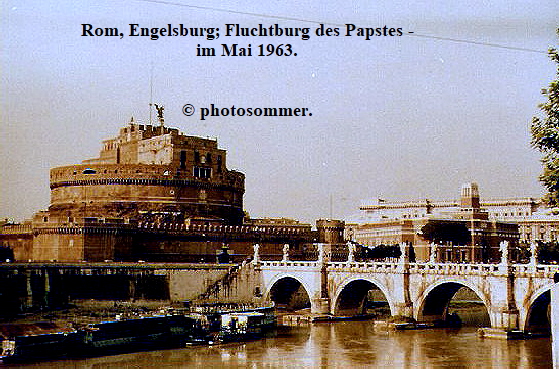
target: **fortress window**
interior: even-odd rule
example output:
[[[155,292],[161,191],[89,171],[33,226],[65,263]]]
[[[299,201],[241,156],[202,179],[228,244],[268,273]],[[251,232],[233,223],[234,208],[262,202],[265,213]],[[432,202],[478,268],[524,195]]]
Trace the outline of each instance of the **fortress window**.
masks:
[[[87,168],[81,173],[86,174],[96,174],[96,171],[95,170],[90,168]]]
[[[181,169],[185,169],[186,167],[186,150],[185,152],[184,150],[180,152],[180,167]]]
[[[211,168],[208,168],[194,167],[193,173],[194,177],[199,178],[210,178],[211,176]]]
[[[48,222],[48,217],[46,216],[43,217],[43,222]]]
[[[220,173],[221,173],[222,169],[222,156],[220,155],[218,155],[217,160],[217,172]]]
[[[200,160],[200,155],[198,151],[195,151],[194,156],[194,160],[197,164]]]
[[[206,160],[208,164],[211,164],[212,162],[212,158],[211,153],[208,153],[206,156]]]

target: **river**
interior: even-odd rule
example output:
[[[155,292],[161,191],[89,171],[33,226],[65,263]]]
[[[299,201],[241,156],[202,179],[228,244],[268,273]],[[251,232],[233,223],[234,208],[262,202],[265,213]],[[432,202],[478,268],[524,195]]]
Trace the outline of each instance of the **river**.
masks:
[[[119,367],[124,368],[162,367],[213,368],[328,368],[388,367],[395,368],[438,368],[442,367],[465,368],[547,368],[552,366],[550,338],[512,341],[477,338],[476,328],[447,329],[433,329],[409,331],[375,331],[372,321],[347,321],[289,328],[283,326],[276,336],[258,341],[211,346],[203,346],[125,354],[101,357],[25,364],[19,367],[94,368]]]

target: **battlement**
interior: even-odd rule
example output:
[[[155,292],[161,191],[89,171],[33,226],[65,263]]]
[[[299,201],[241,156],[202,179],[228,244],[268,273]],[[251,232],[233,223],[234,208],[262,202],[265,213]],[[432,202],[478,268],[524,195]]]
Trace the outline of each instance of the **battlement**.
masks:
[[[126,139],[130,140],[133,136],[138,139],[143,139],[151,137],[170,133],[179,134],[179,130],[175,128],[172,128],[159,125],[160,126],[147,125],[134,123],[130,122],[127,126],[120,129],[118,138],[123,140],[120,142],[125,142]]]
[[[117,136],[103,141],[99,157],[82,161],[82,164],[146,164],[175,165],[185,169],[198,165],[219,172],[226,170],[225,155],[225,150],[219,149],[215,139],[206,138],[185,135],[176,128],[138,124],[132,122],[125,127],[121,128]]]
[[[196,176],[196,172],[183,169],[179,167],[168,165],[130,164],[79,164],[54,168],[50,172],[50,183],[51,189],[64,186],[81,185],[175,185],[181,185],[180,180],[192,180],[202,183],[207,183],[206,187],[212,187],[212,184],[228,186],[244,192],[244,181],[245,177],[243,173],[235,171],[222,171],[212,176]]]
[[[31,223],[26,223],[22,224],[7,224],[3,225],[0,229],[1,234],[10,235],[23,235],[32,234],[33,230]]]
[[[113,233],[117,230],[121,232],[161,233],[188,236],[196,236],[209,239],[214,238],[221,239],[223,235],[234,236],[238,238],[242,236],[253,236],[256,240],[266,236],[286,237],[295,236],[311,239],[316,236],[310,225],[293,227],[291,226],[248,226],[244,225],[236,226],[233,225],[205,224],[170,223],[166,222],[148,222],[144,221],[140,222],[133,220],[125,221],[125,219],[105,219],[83,218],[75,220],[73,223],[61,224],[45,223],[41,227],[40,223],[34,224],[33,231],[39,234],[90,234]],[[31,226],[16,229],[22,233],[31,232]]]

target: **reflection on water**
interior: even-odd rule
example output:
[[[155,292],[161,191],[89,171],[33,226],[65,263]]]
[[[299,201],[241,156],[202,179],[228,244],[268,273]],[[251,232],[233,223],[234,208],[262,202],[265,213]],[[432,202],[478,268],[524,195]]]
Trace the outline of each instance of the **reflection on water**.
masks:
[[[551,367],[551,341],[545,338],[522,341],[485,340],[477,337],[475,328],[464,328],[459,330],[439,329],[395,332],[383,332],[375,331],[371,322],[354,321],[291,328],[281,332],[275,337],[253,342],[146,352],[77,360],[69,360],[30,364],[25,367],[90,368],[121,367],[181,367],[234,368],[331,367],[335,368],[362,367],[429,368],[447,367],[540,368]]]

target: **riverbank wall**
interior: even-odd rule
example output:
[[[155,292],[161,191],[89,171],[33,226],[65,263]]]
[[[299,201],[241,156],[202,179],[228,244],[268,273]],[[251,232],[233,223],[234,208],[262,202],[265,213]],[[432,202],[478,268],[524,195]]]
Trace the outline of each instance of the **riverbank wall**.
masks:
[[[0,311],[0,318],[7,318],[23,313],[60,308],[77,301],[97,301],[105,303],[109,301],[159,301],[172,304],[186,301],[255,302],[258,298],[258,274],[250,264],[198,264],[176,263],[122,263],[109,262],[105,263],[10,263],[0,264],[0,303],[3,307]]]

